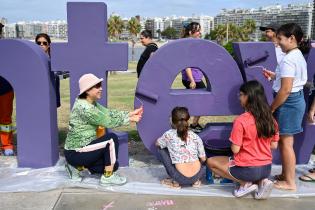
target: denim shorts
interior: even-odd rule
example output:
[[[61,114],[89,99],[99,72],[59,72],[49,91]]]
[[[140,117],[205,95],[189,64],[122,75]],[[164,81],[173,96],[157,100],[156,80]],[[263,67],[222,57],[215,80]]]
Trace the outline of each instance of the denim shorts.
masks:
[[[292,135],[303,132],[302,124],[304,113],[305,115],[306,104],[305,102],[303,90],[298,91],[300,92],[291,93],[287,99],[279,108],[275,110],[274,115],[274,116],[277,121],[279,125],[279,131],[280,135]]]
[[[267,164],[269,165],[258,166],[254,166],[244,167],[234,165],[230,165],[229,170],[230,175],[239,180],[247,182],[255,182],[269,177],[271,172],[271,164]]]

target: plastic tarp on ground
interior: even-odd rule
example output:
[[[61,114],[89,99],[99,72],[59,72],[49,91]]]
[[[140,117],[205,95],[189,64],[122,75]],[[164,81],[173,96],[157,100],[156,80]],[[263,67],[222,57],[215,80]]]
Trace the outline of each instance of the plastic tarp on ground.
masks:
[[[128,183],[122,186],[116,186],[104,187],[99,185],[99,176],[91,175],[86,171],[83,172],[84,178],[82,182],[74,182],[69,179],[64,167],[65,160],[62,156],[59,161],[54,167],[43,168],[41,169],[17,168],[16,157],[0,157],[0,192],[35,192],[46,191],[61,188],[69,188],[73,187],[88,188],[106,191],[126,193],[147,194],[176,195],[205,196],[233,197],[232,192],[234,188],[234,184],[207,184],[206,179],[202,180],[203,184],[198,190],[191,187],[185,187],[179,190],[167,188],[160,184],[160,179],[167,177],[165,170],[161,165],[155,164],[150,164],[148,167],[146,163],[139,167],[139,164],[132,164],[133,159],[130,160],[132,166],[118,169],[120,174],[127,176],[128,180]],[[297,179],[298,187],[297,192],[280,191],[275,189],[272,192],[271,197],[290,197],[315,196],[315,183],[308,183],[302,182]],[[310,161],[309,165],[301,165],[297,166],[297,177],[304,173],[313,166],[314,161]],[[281,166],[273,166],[272,175],[277,174],[281,171]]]

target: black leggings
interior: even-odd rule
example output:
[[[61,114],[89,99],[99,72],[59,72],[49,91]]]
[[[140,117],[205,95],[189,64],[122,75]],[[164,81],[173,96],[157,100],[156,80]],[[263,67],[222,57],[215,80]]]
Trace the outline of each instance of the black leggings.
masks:
[[[104,148],[89,152],[77,152],[74,150],[65,150],[64,153],[67,162],[73,166],[76,167],[81,166],[85,166],[83,167],[88,168],[91,173],[103,174],[105,166],[109,166],[114,164],[114,171],[118,170],[119,165],[118,160],[117,162],[118,156],[119,144],[117,135],[113,133],[109,133],[97,139],[92,141],[89,145],[107,141],[111,139],[113,139],[115,147],[116,162],[115,163],[111,163],[109,147],[111,145],[107,144],[105,148]]]

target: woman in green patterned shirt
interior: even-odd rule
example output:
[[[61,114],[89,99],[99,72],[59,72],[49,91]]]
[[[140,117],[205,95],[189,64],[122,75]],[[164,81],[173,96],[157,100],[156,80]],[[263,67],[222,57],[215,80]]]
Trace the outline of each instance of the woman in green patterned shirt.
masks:
[[[64,153],[67,162],[65,167],[69,175],[72,180],[81,181],[80,170],[86,168],[92,173],[102,174],[100,182],[101,185],[121,185],[126,183],[126,178],[114,172],[118,169],[118,163],[116,160],[119,145],[117,136],[113,133],[107,134],[97,139],[96,132],[99,125],[107,128],[111,128],[129,124],[129,122],[139,122],[142,116],[143,111],[143,107],[137,109],[131,112],[112,110],[106,108],[96,102],[101,98],[102,91],[101,82],[104,80],[99,78],[92,74],[84,74],[79,80],[80,93],[74,104],[70,115],[69,130],[66,140]]]

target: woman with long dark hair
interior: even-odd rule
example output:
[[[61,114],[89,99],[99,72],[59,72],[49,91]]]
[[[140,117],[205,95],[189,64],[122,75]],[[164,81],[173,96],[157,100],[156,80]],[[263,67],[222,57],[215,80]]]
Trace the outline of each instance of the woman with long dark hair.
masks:
[[[242,114],[235,119],[233,124],[233,128],[230,135],[231,147],[234,154],[233,157],[219,156],[210,158],[206,161],[208,166],[214,173],[239,183],[240,185],[234,192],[235,197],[242,197],[248,194],[256,191],[255,196],[256,199],[265,199],[269,196],[273,186],[273,182],[267,179],[271,173],[272,157],[271,149],[277,148],[277,143],[279,139],[279,135],[276,121],[273,117],[265,95],[263,87],[257,80],[247,82],[240,87],[239,99],[241,106],[245,109],[245,113]]]

